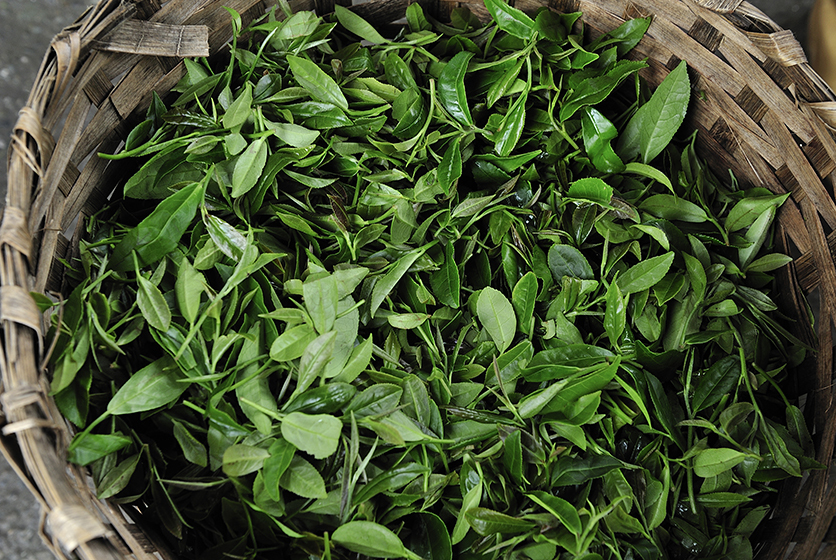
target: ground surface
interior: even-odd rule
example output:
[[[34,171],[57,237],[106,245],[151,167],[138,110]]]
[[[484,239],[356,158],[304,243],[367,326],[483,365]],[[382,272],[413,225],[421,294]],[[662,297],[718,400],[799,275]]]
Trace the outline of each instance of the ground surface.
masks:
[[[0,171],[0,206],[5,198],[6,186],[5,156],[9,137],[20,107],[24,105],[43,56],[53,36],[76,19],[95,0],[0,0],[0,152],[3,156]],[[0,457],[0,560],[51,560],[53,556],[38,537],[39,512],[34,500],[6,462]],[[788,1],[784,0],[749,0],[784,28],[793,30],[802,45],[806,39],[807,20],[813,0]]]

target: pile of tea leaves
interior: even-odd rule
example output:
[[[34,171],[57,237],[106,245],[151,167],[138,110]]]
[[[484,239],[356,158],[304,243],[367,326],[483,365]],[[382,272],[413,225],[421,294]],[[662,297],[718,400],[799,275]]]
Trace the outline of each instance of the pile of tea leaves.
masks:
[[[780,389],[806,353],[773,302],[773,272],[791,260],[773,250],[772,222],[785,197],[717,178],[695,152],[695,137],[677,136],[692,94],[685,61],[652,93],[638,76],[647,63],[626,58],[651,23],[635,19],[592,41],[585,33],[580,13],[524,13],[498,0],[487,0],[488,24],[460,9],[442,24],[411,3],[403,29],[391,40],[346,7],[326,17],[278,8],[244,29],[238,14],[230,12],[236,32],[226,59],[186,61],[187,73],[165,102],[157,97],[116,158],[132,173],[110,205],[87,221],[78,260],[68,263],[70,290],[53,320],[52,392],[64,416],[79,429],[69,449],[70,462],[89,466],[99,495],[143,512],[181,559],[260,558],[560,559],[753,558],[751,536],[774,502],[774,482],[814,468],[812,441],[802,413]]]

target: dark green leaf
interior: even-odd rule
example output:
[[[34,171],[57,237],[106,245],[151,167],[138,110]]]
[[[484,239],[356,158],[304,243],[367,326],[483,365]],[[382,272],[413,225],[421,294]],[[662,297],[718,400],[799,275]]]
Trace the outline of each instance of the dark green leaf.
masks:
[[[616,469],[622,468],[624,464],[610,455],[591,455],[586,457],[562,457],[553,465],[551,486],[564,486],[577,485],[602,476]]]
[[[476,532],[483,536],[490,536],[498,533],[503,534],[516,534],[528,532],[535,527],[535,524],[531,521],[510,516],[487,508],[478,507],[467,510],[466,515],[467,521]]]
[[[439,183],[444,193],[449,194],[463,173],[460,142],[460,137],[455,137],[449,144],[439,165],[437,174]]]
[[[548,255],[548,263],[554,277],[559,283],[564,276],[584,279],[594,279],[594,273],[592,268],[584,255],[575,247],[568,245],[554,244],[550,249]]]
[[[121,461],[118,465],[108,472],[102,480],[97,486],[97,499],[104,500],[113,497],[127,487],[128,484],[138,465],[142,455],[137,453]]]
[[[149,216],[144,219],[115,245],[110,261],[110,266],[119,273],[133,268],[131,253],[135,251],[141,266],[148,266],[155,263],[175,249],[192,221],[203,198],[204,189],[202,184],[194,183],[183,188],[162,201]]]
[[[690,404],[694,414],[701,410],[718,402],[721,398],[729,393],[736,387],[740,380],[741,372],[740,359],[736,356],[726,356],[713,364],[701,375]]]

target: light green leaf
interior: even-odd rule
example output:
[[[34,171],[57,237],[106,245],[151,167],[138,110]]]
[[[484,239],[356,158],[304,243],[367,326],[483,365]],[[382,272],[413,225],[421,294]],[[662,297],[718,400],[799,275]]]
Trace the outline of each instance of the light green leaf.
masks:
[[[644,260],[633,266],[618,277],[617,282],[619,288],[623,295],[626,295],[638,292],[651,288],[665,277],[669,270],[674,260],[674,252],[670,252]]]
[[[337,310],[339,301],[338,297],[337,280],[332,274],[312,281],[306,281],[303,285],[303,294],[306,308],[316,330],[319,334],[323,334],[333,329],[337,314]]]
[[[375,313],[379,307],[409,269],[429,247],[425,246],[411,251],[397,260],[385,274],[377,280],[372,291],[370,302],[369,314],[374,317]]]
[[[298,83],[316,100],[332,104],[343,110],[348,110],[348,103],[338,84],[315,63],[308,59],[288,54],[287,59],[291,72]]]
[[[188,384],[179,382],[184,376],[178,366],[171,357],[165,356],[149,364],[133,374],[108,402],[107,411],[113,415],[121,415],[152,410],[166,405],[174,401],[188,388]]]
[[[705,222],[708,218],[706,212],[699,206],[688,200],[673,195],[665,194],[657,194],[649,197],[640,203],[639,207],[642,211],[647,212],[657,217],[674,221],[682,221],[692,223],[700,223]]]
[[[171,322],[171,312],[163,295],[159,289],[142,275],[137,275],[138,286],[137,295],[137,303],[143,316],[148,322],[150,326],[161,331],[167,331]]]
[[[398,329],[407,330],[413,329],[418,327],[427,321],[430,317],[430,315],[423,313],[402,313],[400,314],[388,315],[387,318],[388,323],[393,327]]]
[[[331,536],[332,540],[339,545],[353,552],[373,558],[407,558],[414,559],[418,557],[406,548],[400,538],[393,532],[385,526],[369,521],[358,520],[346,523],[338,527]]]
[[[299,365],[297,385],[291,397],[292,398],[306,390],[323,372],[327,363],[332,357],[334,351],[337,335],[336,331],[330,331],[315,338],[304,350],[300,360]]]
[[[320,135],[319,131],[306,128],[297,124],[285,123],[276,123],[267,121],[266,124],[268,129],[272,131],[282,141],[296,148],[304,148],[310,146]]]
[[[694,473],[698,476],[705,478],[716,476],[732,468],[742,462],[747,457],[743,452],[728,448],[709,448],[701,451],[694,457]]]
[[[282,436],[300,450],[308,453],[317,459],[323,459],[334,454],[337,449],[342,428],[342,422],[333,416],[325,414],[310,415],[299,412],[292,412],[283,418],[281,424]]]
[[[612,200],[613,188],[601,179],[596,177],[587,177],[572,182],[567,193],[569,197],[573,199],[589,201],[600,205],[609,206]]]
[[[324,481],[320,473],[306,460],[296,453],[292,458],[289,466],[280,479],[279,485],[283,488],[302,497],[312,499],[322,499],[326,497],[327,493]]]
[[[496,345],[501,354],[512,344],[516,330],[516,318],[513,306],[503,294],[494,288],[488,287],[482,290],[477,299],[477,316]]]
[[[224,451],[223,458],[223,469],[224,473],[231,477],[244,476],[260,469],[265,461],[270,455],[266,449],[243,444],[233,444]]]
[[[203,274],[196,270],[188,258],[184,257],[181,261],[175,283],[175,293],[180,311],[183,317],[187,322],[192,323],[195,321],[198,315],[201,297],[204,291],[205,280]]]
[[[343,27],[360,38],[375,44],[382,44],[388,42],[371,24],[348,8],[342,6],[338,4],[334,6],[334,12],[338,20]]]
[[[306,349],[313,341],[317,336],[316,332],[309,324],[303,324],[288,329],[273,341],[270,351],[270,358],[276,361],[283,362],[290,361],[301,357]]]
[[[232,174],[232,187],[230,195],[235,199],[247,193],[258,183],[267,160],[268,154],[268,148],[266,137],[261,137],[254,141],[236,158]]]

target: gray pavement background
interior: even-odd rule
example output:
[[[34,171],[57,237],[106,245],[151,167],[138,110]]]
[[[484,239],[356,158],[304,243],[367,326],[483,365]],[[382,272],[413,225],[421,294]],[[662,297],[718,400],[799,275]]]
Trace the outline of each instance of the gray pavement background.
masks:
[[[3,155],[0,166],[0,200],[5,200],[6,184],[5,156],[12,128],[17,118],[17,112],[25,103],[43,57],[53,36],[77,19],[94,0],[0,0],[0,151]],[[0,458],[0,560],[50,560],[54,557],[38,537],[39,512],[34,499],[4,459]],[[805,45],[807,20],[814,0],[749,0],[783,28],[793,30],[801,43]]]

